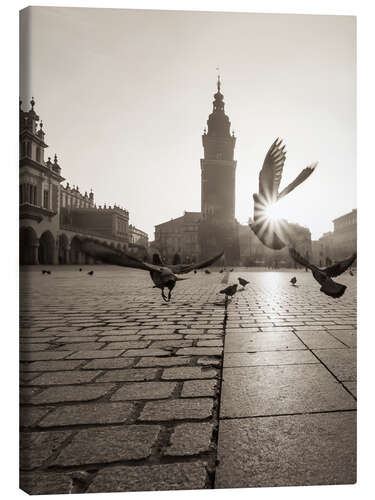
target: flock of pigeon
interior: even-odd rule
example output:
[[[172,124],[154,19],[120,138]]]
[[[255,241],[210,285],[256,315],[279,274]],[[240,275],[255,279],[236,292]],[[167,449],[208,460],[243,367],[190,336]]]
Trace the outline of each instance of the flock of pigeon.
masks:
[[[287,230],[283,231],[267,217],[267,208],[276,203],[308,178],[315,170],[317,163],[312,164],[303,169],[296,179],[279,192],[280,184],[286,157],[285,145],[282,145],[282,140],[278,138],[274,141],[266,155],[259,177],[259,192],[253,195],[254,203],[254,220],[248,225],[258,238],[265,246],[274,250],[280,250],[288,245],[290,254],[294,261],[308,269],[310,269],[314,278],[321,286],[320,291],[333,298],[339,298],[345,293],[346,286],[335,282],[332,278],[340,275],[352,266],[356,258],[356,253],[347,259],[323,269],[319,268],[300,255],[294,248],[295,244]],[[208,267],[216,262],[224,255],[223,251],[204,261],[192,264],[179,264],[167,265],[163,263],[159,256],[155,254],[152,264],[138,259],[126,253],[90,239],[86,237],[81,244],[81,250],[86,254],[105,263],[145,270],[149,272],[155,288],[160,288],[163,301],[170,301],[172,291],[178,281],[185,279],[176,276],[205,268],[205,273],[210,274]],[[219,292],[225,295],[226,300],[237,292],[238,284],[232,284]],[[243,290],[249,282],[239,277],[239,282]],[[297,286],[295,276],[291,281],[292,286]],[[51,272],[42,270],[43,274]],[[87,274],[94,275],[93,270]],[[164,294],[166,288],[169,295]],[[221,268],[220,273],[226,270]]]

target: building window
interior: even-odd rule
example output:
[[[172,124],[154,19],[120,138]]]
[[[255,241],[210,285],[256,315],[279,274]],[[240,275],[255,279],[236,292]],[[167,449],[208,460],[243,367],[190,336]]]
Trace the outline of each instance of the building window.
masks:
[[[49,209],[49,192],[48,190],[44,190],[43,193],[43,208]]]
[[[20,204],[28,203],[31,204],[36,205],[37,203],[37,193],[36,186],[28,183],[24,183],[20,185]]]
[[[36,161],[39,162],[41,161],[41,149],[38,147],[37,146],[36,153]]]
[[[31,144],[32,143],[28,142],[26,144],[26,156],[30,158],[31,158]]]
[[[26,147],[26,143],[27,142],[23,141],[21,147],[21,157],[25,157],[26,155],[26,151],[27,151]]]

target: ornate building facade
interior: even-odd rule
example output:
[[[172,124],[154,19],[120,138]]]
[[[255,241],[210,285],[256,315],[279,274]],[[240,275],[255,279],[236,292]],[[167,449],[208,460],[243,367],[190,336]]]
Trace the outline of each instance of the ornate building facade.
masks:
[[[93,259],[83,254],[80,247],[80,238],[88,236],[122,250],[134,250],[133,241],[137,237],[138,244],[135,250],[148,247],[148,238],[146,233],[129,224],[129,212],[118,206],[96,206],[93,192],[82,194],[78,187],[71,188],[68,182],[65,187],[60,183],[65,180],[61,174],[61,168],[55,153],[53,163],[50,157],[45,161],[44,157],[47,146],[42,121],[38,127],[39,117],[34,110],[35,102],[32,98],[30,111],[24,111],[20,104],[20,262],[25,265],[40,264],[75,264],[94,263]]]

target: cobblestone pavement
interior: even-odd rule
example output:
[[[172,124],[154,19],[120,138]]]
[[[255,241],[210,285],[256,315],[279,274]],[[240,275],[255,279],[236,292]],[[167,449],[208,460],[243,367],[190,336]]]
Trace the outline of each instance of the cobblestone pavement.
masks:
[[[309,272],[255,272],[239,270],[226,274],[198,272],[176,286],[171,302],[165,305],[146,272],[109,266],[93,266],[94,276],[86,275],[90,267],[51,266],[52,275],[42,275],[38,266],[21,271],[20,397],[21,401],[21,487],[30,493],[58,493],[216,488],[302,484],[355,483],[356,279],[347,273],[338,280],[349,286],[345,295],[336,301],[323,295]],[[218,292],[223,286],[222,281],[231,283],[241,275],[250,281],[245,291],[239,292],[225,308]],[[292,275],[297,275],[298,287],[292,287],[288,281]]]

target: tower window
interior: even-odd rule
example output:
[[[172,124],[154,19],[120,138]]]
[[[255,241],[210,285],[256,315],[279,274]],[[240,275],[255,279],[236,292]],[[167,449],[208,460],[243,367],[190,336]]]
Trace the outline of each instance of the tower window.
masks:
[[[40,162],[41,158],[41,149],[38,147],[36,150],[36,161],[39,162]]]
[[[32,143],[28,142],[26,144],[26,156],[30,158],[31,158],[31,144]]]

